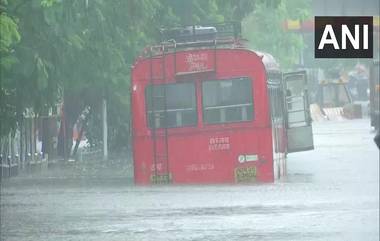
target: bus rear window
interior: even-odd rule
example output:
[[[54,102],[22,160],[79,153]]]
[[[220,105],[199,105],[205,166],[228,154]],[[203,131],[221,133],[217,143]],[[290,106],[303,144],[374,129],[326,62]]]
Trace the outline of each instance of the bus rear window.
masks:
[[[217,123],[222,123],[235,122],[248,121],[253,119],[253,109],[252,86],[251,80],[245,77],[243,78],[237,78],[225,80],[204,81],[202,84],[203,112],[203,116],[204,122],[212,124]]]
[[[145,94],[146,96],[148,124],[150,128],[177,127],[196,125],[197,119],[196,106],[195,87],[194,83],[181,83],[179,84],[153,85],[147,86]]]

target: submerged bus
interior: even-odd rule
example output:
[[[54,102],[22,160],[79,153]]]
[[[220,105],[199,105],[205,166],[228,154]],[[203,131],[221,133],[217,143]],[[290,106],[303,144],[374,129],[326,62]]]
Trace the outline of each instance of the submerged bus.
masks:
[[[210,27],[190,26],[162,32],[168,36],[161,44],[147,48],[142,56],[137,59],[132,68],[131,81],[131,102],[134,178],[136,184],[172,183],[176,184],[260,182],[271,182],[286,174],[286,157],[287,153],[314,149],[306,81],[306,72],[282,73],[274,58],[270,54],[253,51],[245,47],[240,35],[240,25],[234,22]]]

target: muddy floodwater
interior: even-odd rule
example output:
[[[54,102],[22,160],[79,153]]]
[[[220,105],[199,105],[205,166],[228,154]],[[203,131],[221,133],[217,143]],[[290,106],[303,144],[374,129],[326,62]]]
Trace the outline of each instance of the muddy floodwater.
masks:
[[[288,155],[288,177],[273,184],[199,186],[167,186],[135,187],[129,179],[45,179],[15,178],[3,182],[1,186],[1,239],[14,241],[35,240],[53,241],[70,240],[102,241],[107,240],[232,240],[352,240],[379,240],[379,153],[373,141],[374,134],[370,128],[368,119],[346,121],[314,123],[314,132],[315,150]]]

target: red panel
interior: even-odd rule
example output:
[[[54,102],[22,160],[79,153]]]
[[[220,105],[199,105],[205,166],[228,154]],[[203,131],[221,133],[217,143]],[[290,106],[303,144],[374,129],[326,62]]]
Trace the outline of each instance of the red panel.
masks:
[[[135,172],[135,182],[139,184],[149,184],[151,175],[165,173],[167,168],[171,174],[173,183],[230,183],[235,182],[235,168],[256,166],[257,181],[272,182],[273,178],[272,131],[270,124],[265,70],[261,58],[251,51],[240,49],[220,49],[216,50],[205,50],[177,52],[176,57],[169,53],[165,58],[166,83],[172,83],[178,81],[195,81],[197,90],[198,122],[196,127],[173,128],[168,130],[169,161],[167,166],[165,161],[158,160],[155,166],[153,159],[153,143],[151,139],[151,132],[147,125],[145,113],[145,88],[150,82],[150,65],[148,59],[141,59],[137,61],[132,72],[131,99],[132,103],[133,141]],[[208,125],[202,123],[201,85],[202,80],[212,80],[233,78],[234,77],[248,77],[252,79],[254,108],[254,120],[247,122]],[[158,78],[164,76],[160,59],[153,59],[154,84],[165,83]],[[175,76],[179,73],[194,71],[212,70],[212,74],[196,73],[184,75],[180,78]],[[248,155],[252,160],[245,162],[239,162],[239,156]],[[163,143],[163,139],[158,138],[156,143],[159,148]],[[156,130],[156,135],[163,135],[163,130]],[[193,56],[191,62],[188,56]]]

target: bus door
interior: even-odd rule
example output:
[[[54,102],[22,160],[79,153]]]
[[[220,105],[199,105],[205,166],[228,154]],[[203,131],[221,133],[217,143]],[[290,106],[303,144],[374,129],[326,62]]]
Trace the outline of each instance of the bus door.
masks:
[[[289,153],[310,150],[314,149],[313,139],[313,135],[311,123],[311,117],[310,113],[308,96],[307,85],[306,71],[301,71],[297,72],[283,73],[284,86],[286,95],[287,128],[287,148]]]

